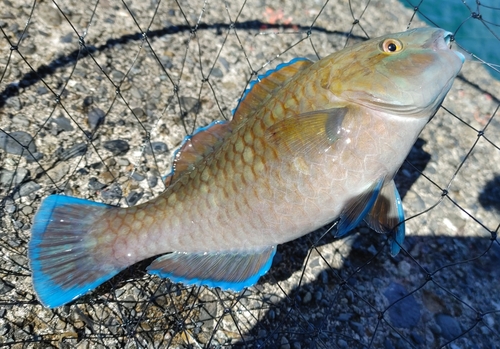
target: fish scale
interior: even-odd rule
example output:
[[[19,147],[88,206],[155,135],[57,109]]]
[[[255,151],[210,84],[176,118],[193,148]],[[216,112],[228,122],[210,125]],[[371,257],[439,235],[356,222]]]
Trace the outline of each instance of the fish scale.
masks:
[[[121,208],[59,195],[50,196],[44,200],[35,218],[29,252],[35,290],[42,304],[53,307],[65,304],[96,287],[130,265],[146,258],[157,256],[147,269],[149,273],[190,285],[203,285],[237,291],[254,284],[270,268],[277,245],[294,239],[337,219],[337,237],[345,235],[364,220],[377,232],[387,234],[391,255],[397,255],[405,237],[404,215],[400,196],[392,179],[407,155],[420,132],[441,103],[463,63],[463,56],[447,48],[452,34],[439,29],[421,28],[366,41],[332,54],[314,63],[306,59],[295,59],[260,76],[250,84],[239,103],[230,122],[215,122],[187,137],[174,155],[173,171],[166,178],[167,190],[150,201],[133,207]]]

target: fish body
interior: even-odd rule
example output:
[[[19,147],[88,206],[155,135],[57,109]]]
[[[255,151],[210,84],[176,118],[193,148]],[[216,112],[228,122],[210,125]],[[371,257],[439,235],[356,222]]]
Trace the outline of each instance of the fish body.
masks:
[[[276,245],[295,239],[339,218],[337,236],[346,234],[364,219],[375,231],[391,234],[391,254],[397,254],[404,239],[404,217],[400,200],[393,178],[424,126],[434,114],[450,88],[463,63],[463,56],[448,47],[451,34],[440,29],[422,28],[369,40],[332,54],[314,63],[306,59],[296,59],[259,77],[245,93],[230,122],[216,122],[188,137],[175,156],[173,171],[166,179],[168,188],[154,200],[132,207],[121,208],[55,194],[45,199],[35,217],[29,249],[35,291],[43,305],[51,307],[62,305],[89,291],[130,265],[144,259],[159,255],[148,268],[148,272],[180,282],[239,290],[254,283],[270,268]]]

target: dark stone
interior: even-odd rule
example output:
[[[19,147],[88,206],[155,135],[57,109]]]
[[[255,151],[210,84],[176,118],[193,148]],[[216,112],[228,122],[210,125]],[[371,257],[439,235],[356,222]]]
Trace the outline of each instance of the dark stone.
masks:
[[[119,184],[115,183],[113,183],[107,188],[101,191],[101,196],[103,200],[108,201],[119,199],[122,197],[122,190]]]
[[[423,337],[419,334],[415,332],[412,332],[411,335],[412,340],[416,343],[415,344],[419,345],[419,346],[424,344],[425,341]]]
[[[23,131],[15,131],[10,133],[6,133],[0,130],[0,148],[11,154],[20,155],[22,154],[26,156],[29,155],[29,152],[36,153],[37,149],[31,135]]]
[[[93,130],[97,129],[104,121],[105,117],[105,115],[104,111],[99,108],[93,108],[88,114],[87,118],[89,127]],[[85,104],[85,99],[84,102]]]
[[[40,185],[35,182],[31,181],[24,184],[20,187],[18,195],[19,197],[23,197],[28,195],[39,190],[41,187]],[[17,198],[17,195],[14,197]]]
[[[59,158],[64,161],[74,157],[81,156],[83,156],[87,151],[88,147],[86,143],[79,143],[74,145],[70,148],[61,152],[58,155]]]
[[[384,293],[385,296],[391,304],[397,302],[389,308],[389,315],[393,326],[400,328],[411,328],[417,325],[420,319],[420,306],[412,295],[405,297],[408,293],[406,289],[402,285],[395,283],[391,283]]]
[[[158,177],[154,176],[149,176],[148,179],[148,183],[151,188],[157,187],[156,186],[158,182]]]
[[[83,105],[84,107],[88,107],[93,104],[93,98],[92,96],[88,96],[86,97],[85,97],[83,101]]]
[[[113,153],[113,155],[122,155],[126,153],[129,149],[129,146],[127,142],[123,140],[110,140],[112,141],[107,141],[103,143],[104,148]]]
[[[131,206],[133,206],[142,198],[143,194],[142,192],[138,192],[132,191],[127,197],[127,203]]]
[[[71,121],[67,118],[61,115],[61,116],[58,117],[51,120],[57,125],[57,126],[59,130],[64,131],[70,131],[74,130],[73,126],[71,125]]]
[[[39,95],[43,95],[48,93],[49,91],[45,86],[41,86],[37,88],[37,94]]]
[[[168,148],[166,144],[163,142],[155,141],[157,142],[151,142],[151,146],[147,145],[145,150],[146,154],[151,155],[152,155],[154,151],[154,154],[168,153]]]
[[[131,178],[138,182],[143,181],[145,178],[145,176],[140,173],[136,171],[132,174]]]
[[[218,78],[222,78],[223,77],[223,73],[222,70],[216,67],[214,67],[211,72],[211,76]]]
[[[68,33],[70,34],[65,35],[60,38],[60,41],[63,43],[71,43],[73,40],[73,33]]]
[[[446,340],[451,340],[460,336],[462,332],[459,324],[457,320],[453,317],[449,315],[440,313],[442,314],[436,314],[435,319],[437,324],[441,330],[441,334]]]
[[[90,189],[96,191],[103,189],[105,186],[105,184],[99,182],[96,177],[91,177],[89,180],[89,184],[88,184]]]

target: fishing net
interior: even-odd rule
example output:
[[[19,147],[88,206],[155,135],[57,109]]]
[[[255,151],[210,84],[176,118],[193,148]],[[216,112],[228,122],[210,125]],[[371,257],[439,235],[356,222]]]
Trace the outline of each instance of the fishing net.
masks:
[[[500,9],[491,1],[366,1],[226,1],[11,1],[0,0],[0,344],[16,348],[144,348],[418,348],[494,348],[500,341],[499,242],[497,236],[500,224],[500,86],[498,70]],[[319,58],[367,38],[424,25],[422,19],[453,32],[469,58],[442,107],[421,134],[396,179],[406,209],[407,238],[399,255],[391,258],[386,238],[361,225],[347,238],[336,240],[327,227],[279,247],[271,270],[255,286],[238,293],[175,284],[145,273],[149,261],[135,265],[72,304],[50,310],[38,304],[32,288],[27,249],[33,217],[43,198],[55,192],[125,207],[152,199],[164,190],[161,177],[169,172],[173,153],[185,136],[215,120],[228,119],[250,81],[267,70],[296,57]],[[452,25],[444,21],[451,16],[459,17]]]

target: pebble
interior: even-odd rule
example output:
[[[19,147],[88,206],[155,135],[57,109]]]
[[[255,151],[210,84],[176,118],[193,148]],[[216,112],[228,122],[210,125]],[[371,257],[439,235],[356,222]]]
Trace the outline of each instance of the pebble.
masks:
[[[59,159],[65,161],[71,158],[79,156],[83,156],[87,151],[88,147],[87,144],[82,142],[83,143],[78,143],[74,145],[70,148],[61,152],[58,156]]]
[[[64,162],[61,162],[49,170],[48,169],[47,174],[54,182],[58,182],[70,171],[70,167],[69,164]]]
[[[122,158],[116,158],[115,161],[116,159],[116,164],[119,166],[127,166],[131,163],[126,159]]]
[[[31,215],[33,212],[33,208],[30,206],[25,206],[22,208],[22,212],[26,215]]]
[[[408,294],[407,290],[402,285],[392,282],[384,292],[384,295],[391,304],[397,301],[399,301],[389,308],[389,315],[393,326],[400,328],[411,328],[417,325],[420,319],[420,310],[421,306],[418,304],[413,295],[410,295],[402,299],[401,298]]]
[[[73,131],[74,129],[75,128],[71,125],[71,121],[67,118],[61,115],[59,117],[52,119],[52,122],[56,124],[58,128],[58,130],[63,131]]]
[[[145,178],[145,176],[140,173],[136,171],[131,175],[131,178],[138,182],[140,182],[144,180]]]
[[[8,282],[1,279],[0,280],[0,294],[5,294],[14,289],[14,285],[13,285]]]
[[[290,345],[288,339],[286,337],[282,337],[280,341],[281,347],[279,348],[284,349],[290,349]]]
[[[29,163],[37,161],[43,158],[43,154],[39,152],[34,152],[36,153],[26,153],[25,156],[28,162]]]
[[[349,319],[354,315],[351,313],[342,313],[337,316],[336,320],[341,321],[349,321]]]
[[[168,152],[168,148],[167,145],[163,142],[155,141],[157,142],[151,142],[151,146],[147,145],[146,144],[145,150],[146,154],[151,155],[154,153],[155,155],[158,154],[166,153]]]
[[[125,76],[125,74],[124,73],[116,69],[111,72],[112,79],[118,82],[122,80]]]
[[[32,153],[36,153],[37,149],[33,140],[32,136],[26,132],[22,131],[15,131],[10,133],[6,133],[0,130],[0,148],[11,154],[18,155],[24,154],[25,156],[30,154],[24,149],[27,147],[28,151]]]
[[[126,202],[131,206],[133,206],[142,198],[143,194],[144,193],[140,192],[132,191],[127,197]]]
[[[117,183],[112,183],[110,186],[105,189],[101,191],[101,197],[103,200],[108,201],[119,199],[122,197],[122,190],[119,184]]]
[[[310,292],[307,292],[304,297],[302,301],[304,303],[302,304],[306,304],[308,303],[312,300],[312,296]]]
[[[138,100],[142,100],[144,96],[143,97],[143,92],[134,86],[132,86],[129,91],[132,96]]]
[[[363,336],[364,331],[364,327],[362,323],[353,321],[352,320],[349,324],[350,326],[358,335]]]
[[[87,116],[87,121],[89,126],[92,131],[96,130],[104,121],[105,119],[105,114],[103,110],[99,108],[94,108],[89,111],[89,112]],[[85,99],[84,102],[85,104]]]
[[[85,97],[83,101],[83,105],[84,107],[88,107],[93,104],[93,98],[92,96],[88,96],[86,97]]]
[[[425,340],[421,335],[416,332],[412,332],[410,335],[412,339],[415,343],[415,344],[419,345],[419,346],[424,344],[425,342]]]
[[[69,33],[63,36],[61,36],[60,41],[62,43],[71,43],[73,40],[73,33]]]
[[[22,107],[21,100],[16,96],[10,98],[6,101],[6,105],[13,108],[13,109],[17,110],[17,111],[22,109]]]
[[[49,91],[45,86],[42,86],[38,87],[36,91],[38,95],[43,95],[48,93]]]
[[[193,110],[199,106],[199,100],[196,98],[191,97],[187,96],[181,96],[180,99],[180,103],[184,111],[189,112]]]
[[[103,183],[99,182],[97,178],[93,177],[90,177],[88,185],[89,189],[96,191],[103,189],[105,186]]]
[[[16,205],[11,201],[9,203],[5,204],[5,206],[4,210],[7,214],[11,214],[15,212],[17,209]]]
[[[103,143],[104,148],[109,151],[113,153],[113,155],[122,155],[126,153],[129,149],[129,145],[126,141],[122,140],[110,140],[112,141],[107,141]]]
[[[4,169],[0,171],[0,184],[4,186],[15,186],[19,184],[24,180],[28,173],[27,169],[22,168],[18,168],[16,171],[12,171]]]
[[[446,340],[451,340],[459,336],[462,332],[460,326],[458,322],[455,318],[451,316],[446,314],[441,313],[436,315],[435,319],[437,324],[441,330],[441,334]]]
[[[25,128],[29,126],[30,125],[30,121],[26,118],[26,116],[18,114],[19,115],[15,115],[12,120],[14,124],[21,128]]]
[[[14,198],[17,199],[17,198],[27,196],[32,193],[38,191],[41,187],[38,183],[31,181],[24,184],[20,187],[19,192],[15,194]]]
[[[211,72],[211,76],[218,78],[222,78],[224,74],[223,74],[222,70],[216,67],[214,67]]]
[[[344,349],[348,348],[348,344],[345,340],[341,339],[340,338],[337,342],[337,343],[339,347]]]
[[[139,119],[143,118],[145,114],[144,110],[142,108],[136,107],[137,108],[133,108],[132,111],[134,115],[135,116]]]
[[[324,269],[322,272],[321,270],[320,276],[319,274],[320,279],[323,284],[328,284],[329,279],[328,278],[328,274]]]
[[[156,186],[158,182],[158,177],[154,176],[148,176],[148,183],[151,188],[157,187]]]
[[[225,69],[227,71],[229,71],[230,67],[229,62],[223,57],[219,57],[219,61]]]

